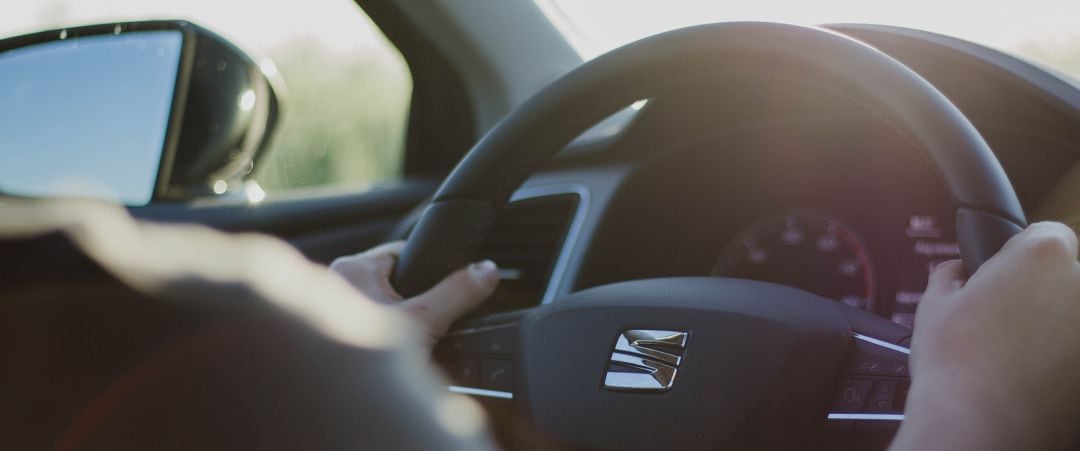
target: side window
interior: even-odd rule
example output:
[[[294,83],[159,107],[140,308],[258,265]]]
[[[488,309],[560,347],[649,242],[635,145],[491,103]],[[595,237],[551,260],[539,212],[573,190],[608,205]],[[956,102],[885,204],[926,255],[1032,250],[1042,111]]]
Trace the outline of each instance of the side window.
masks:
[[[401,178],[405,135],[412,92],[411,74],[401,54],[353,0],[311,0],[288,2],[271,2],[256,0],[48,0],[13,4],[0,15],[0,38],[48,29],[118,21],[154,19],[186,19],[214,31],[255,56],[265,56],[272,60],[287,87],[281,95],[282,113],[269,145],[264,148],[247,179],[256,181],[269,194],[315,187],[344,186],[358,187]]]
[[[359,8],[354,8],[352,41],[336,41],[330,29],[316,31],[320,33],[331,33],[329,37],[300,36],[268,51],[268,55],[275,62],[287,85],[282,121],[268,148],[264,150],[250,177],[269,193],[307,187],[326,186],[363,185],[396,179],[401,176],[405,135],[412,86],[408,68],[402,56]],[[346,0],[319,0],[332,1],[352,2]]]

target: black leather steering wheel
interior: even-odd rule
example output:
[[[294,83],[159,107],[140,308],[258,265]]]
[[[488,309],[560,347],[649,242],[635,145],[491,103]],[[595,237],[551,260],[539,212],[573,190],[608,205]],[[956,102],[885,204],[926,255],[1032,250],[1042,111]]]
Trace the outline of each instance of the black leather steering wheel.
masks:
[[[804,441],[808,432],[824,422],[833,393],[877,394],[880,386],[896,391],[906,377],[906,352],[896,345],[911,333],[879,317],[795,289],[759,282],[713,278],[639,280],[594,288],[515,316],[514,401],[544,435],[563,445],[597,448],[788,448]],[[897,130],[938,171],[955,205],[961,254],[971,273],[1027,224],[1018,199],[995,156],[965,116],[928,82],[896,60],[856,40],[822,29],[766,23],[725,23],[680,29],[638,41],[596,58],[565,75],[512,112],[479,141],[444,182],[416,226],[399,261],[393,282],[404,295],[418,294],[473,258],[493,219],[532,172],[591,125],[637,100],[660,97],[679,89],[704,89],[729,80],[747,79],[796,84],[838,96]],[[607,384],[613,371],[647,376],[626,376],[645,385],[634,388]]]

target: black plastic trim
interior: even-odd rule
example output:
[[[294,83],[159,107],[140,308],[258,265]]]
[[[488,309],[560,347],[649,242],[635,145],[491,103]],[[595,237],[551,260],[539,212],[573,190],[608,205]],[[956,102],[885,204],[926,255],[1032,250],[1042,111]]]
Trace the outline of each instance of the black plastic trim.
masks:
[[[355,0],[357,4],[369,16],[405,59],[413,79],[413,90],[410,108],[403,169],[407,176],[419,177],[442,176],[448,173],[476,140],[473,109],[462,78],[458,72],[426,37],[410,21],[395,2],[376,0]]]

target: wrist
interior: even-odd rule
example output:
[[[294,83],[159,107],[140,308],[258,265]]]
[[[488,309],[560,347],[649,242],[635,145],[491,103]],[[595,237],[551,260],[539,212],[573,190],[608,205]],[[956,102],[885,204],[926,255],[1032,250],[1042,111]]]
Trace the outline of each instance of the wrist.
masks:
[[[1000,384],[985,376],[951,372],[944,374],[919,374],[909,391],[905,413],[905,420],[894,442],[893,450],[910,449],[970,449],[987,450],[1042,449],[1046,443],[1039,423],[1028,401],[1008,390],[1009,384]]]

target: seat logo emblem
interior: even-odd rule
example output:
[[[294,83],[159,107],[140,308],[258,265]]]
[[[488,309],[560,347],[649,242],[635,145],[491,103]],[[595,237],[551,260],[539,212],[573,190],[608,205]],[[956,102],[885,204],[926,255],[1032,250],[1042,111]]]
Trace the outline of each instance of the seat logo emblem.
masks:
[[[673,386],[686,346],[688,333],[684,331],[632,329],[619,334],[605,373],[604,388],[611,390],[646,392],[665,392]]]

